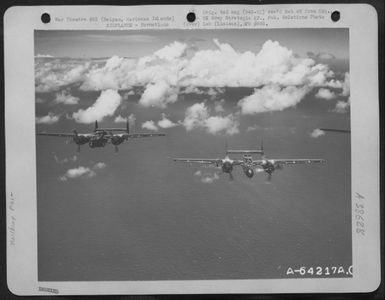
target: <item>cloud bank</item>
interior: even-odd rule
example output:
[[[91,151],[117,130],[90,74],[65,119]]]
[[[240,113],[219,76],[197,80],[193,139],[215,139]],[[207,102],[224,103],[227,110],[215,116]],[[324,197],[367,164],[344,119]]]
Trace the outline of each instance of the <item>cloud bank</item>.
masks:
[[[204,92],[214,99],[223,87],[251,87],[256,88],[253,94],[241,100],[239,104],[244,114],[249,114],[273,110],[281,110],[295,105],[302,100],[305,95],[314,88],[329,87],[341,89],[341,95],[348,95],[348,74],[343,83],[326,64],[320,63],[314,58],[301,58],[295,55],[292,51],[275,41],[267,40],[259,51],[239,51],[227,43],[222,43],[214,39],[215,49],[200,50],[191,48],[187,43],[176,41],[169,44],[149,55],[138,58],[126,58],[115,56],[107,60],[103,66],[95,62],[71,61],[62,64],[56,59],[48,61],[39,58],[35,66],[36,90],[41,92],[58,90],[62,87],[76,82],[84,90],[126,90],[138,86],[145,88],[139,100],[139,104],[145,107],[156,107],[164,109],[178,100],[178,93],[200,93]],[[276,100],[274,96],[280,93],[284,94]]]

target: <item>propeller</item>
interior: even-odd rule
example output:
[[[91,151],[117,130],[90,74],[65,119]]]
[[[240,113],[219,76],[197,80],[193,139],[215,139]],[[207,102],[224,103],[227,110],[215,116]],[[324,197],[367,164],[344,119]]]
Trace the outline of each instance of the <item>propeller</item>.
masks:
[[[229,181],[234,181],[234,178],[232,172],[230,172],[229,175]]]
[[[77,153],[80,153],[81,148],[79,144],[77,144]]]
[[[114,145],[115,153],[119,152],[119,149],[117,145]]]
[[[271,182],[272,180],[272,175],[273,174],[269,173],[267,179],[268,182]]]

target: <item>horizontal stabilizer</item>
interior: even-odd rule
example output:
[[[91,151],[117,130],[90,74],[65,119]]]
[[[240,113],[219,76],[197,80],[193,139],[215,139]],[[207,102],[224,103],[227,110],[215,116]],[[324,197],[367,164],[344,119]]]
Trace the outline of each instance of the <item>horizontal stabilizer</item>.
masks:
[[[227,150],[226,153],[229,154],[263,154],[263,150]]]
[[[125,128],[98,128],[94,131],[127,131],[127,129]]]

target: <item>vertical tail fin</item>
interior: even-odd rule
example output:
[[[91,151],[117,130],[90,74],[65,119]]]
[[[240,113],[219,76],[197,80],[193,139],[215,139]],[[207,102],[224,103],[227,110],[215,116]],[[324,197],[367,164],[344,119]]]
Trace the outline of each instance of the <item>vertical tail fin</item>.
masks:
[[[126,131],[128,135],[129,133],[129,121],[127,118],[126,125]]]
[[[95,133],[98,129],[98,123],[96,119],[95,124],[94,132],[95,130]]]

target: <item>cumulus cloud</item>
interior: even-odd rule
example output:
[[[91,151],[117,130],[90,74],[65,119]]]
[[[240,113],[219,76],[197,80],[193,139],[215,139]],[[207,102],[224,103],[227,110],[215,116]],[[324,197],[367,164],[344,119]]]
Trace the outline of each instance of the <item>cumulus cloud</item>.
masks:
[[[185,117],[182,124],[188,132],[194,129],[203,129],[207,132],[211,134],[217,134],[224,133],[228,135],[239,133],[239,122],[237,118],[232,114],[225,116],[210,116],[209,111],[204,102],[194,104],[186,109]]]
[[[297,105],[304,97],[309,90],[306,86],[302,87],[290,86],[282,88],[276,85],[268,85],[259,89],[255,89],[253,94],[245,97],[238,102],[238,105],[241,109],[241,114],[253,114],[265,112],[270,111],[280,111],[293,106]]]
[[[218,172],[211,173],[207,172],[203,172],[199,170],[194,173],[194,176],[198,177],[202,183],[210,184],[219,179],[219,177]]]
[[[145,121],[141,126],[142,128],[154,131],[158,131],[159,130],[154,121],[152,120],[148,120],[150,121]]]
[[[80,123],[89,124],[97,120],[102,120],[104,117],[113,115],[121,102],[121,97],[117,91],[113,90],[106,90],[101,92],[101,94],[94,104],[86,109],[85,110],[81,109],[74,113],[72,116],[76,122]]]
[[[101,90],[112,89],[116,90],[125,89],[130,89],[135,82],[134,82],[132,78],[133,74],[132,73],[135,68],[136,60],[131,58],[125,58],[114,56],[107,60],[104,66],[100,68],[91,68],[84,76],[82,81],[83,83],[80,88],[84,90]]]
[[[346,113],[348,110],[350,106],[350,100],[346,101],[337,101],[336,105],[334,109],[331,111],[338,113]]]
[[[225,110],[223,106],[225,102],[225,101],[226,100],[222,99],[219,101],[215,101],[215,105],[214,109],[216,111],[214,112],[221,113],[225,112]]]
[[[326,88],[320,88],[316,94],[315,95],[316,99],[317,98],[328,100],[334,99],[336,96],[334,92]]]
[[[127,120],[127,118],[123,117],[120,115],[119,115],[115,117],[114,122],[117,123],[125,123]]]
[[[239,124],[238,122],[233,115],[229,115],[225,117],[219,116],[212,116],[208,118],[205,122],[206,131],[214,135],[223,132],[229,135],[233,135],[239,133]]]
[[[320,128],[317,128],[313,130],[311,134],[312,139],[313,138],[317,138],[326,134],[325,133],[324,131],[319,129]]]
[[[60,92],[56,93],[56,95],[54,101],[56,103],[61,103],[67,105],[77,105],[80,99],[71,95],[68,90],[63,90]]]
[[[173,103],[177,101],[178,97],[178,93],[177,89],[172,87],[166,82],[167,81],[162,80],[155,83],[151,83],[146,86],[146,88],[139,101],[139,105],[140,104],[146,107],[151,107],[149,106],[156,107],[165,108],[168,103]]]
[[[208,110],[204,103],[200,103],[196,103],[186,109],[185,118],[183,122],[184,127],[189,131],[199,127],[204,127],[204,123],[205,121],[209,116]]]
[[[59,115],[55,115],[54,113],[50,112],[49,111],[48,115],[40,117],[36,117],[36,123],[39,124],[46,124],[50,125],[55,123],[59,121],[60,117]]]
[[[93,177],[97,174],[89,168],[88,167],[78,166],[80,167],[70,169],[63,175],[59,177],[59,180],[62,181],[67,181],[68,179],[72,179],[80,177],[89,177],[87,178]]]
[[[134,125],[136,120],[136,118],[134,114],[132,113],[127,117],[123,117],[120,115],[116,116],[114,120],[115,123],[126,123],[128,120],[130,125]]]
[[[96,169],[104,169],[106,166],[106,164],[102,162],[99,162],[95,164],[94,167]]]
[[[166,117],[166,114],[162,113],[162,119],[157,122],[159,123],[157,123],[159,127],[164,128],[170,128],[178,126],[180,124],[175,123]]]
[[[80,166],[76,168],[72,168],[66,171],[67,172],[58,178],[61,181],[68,181],[69,179],[73,179],[81,177],[82,178],[91,178],[97,175],[96,171],[99,170],[106,168],[106,164],[102,162],[98,162],[91,167],[88,167]]]

